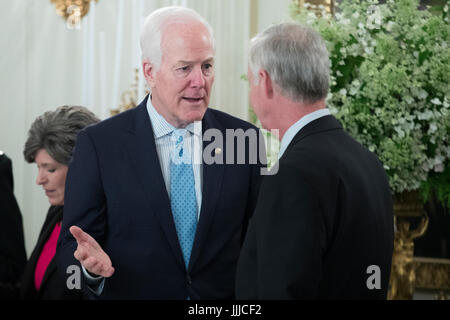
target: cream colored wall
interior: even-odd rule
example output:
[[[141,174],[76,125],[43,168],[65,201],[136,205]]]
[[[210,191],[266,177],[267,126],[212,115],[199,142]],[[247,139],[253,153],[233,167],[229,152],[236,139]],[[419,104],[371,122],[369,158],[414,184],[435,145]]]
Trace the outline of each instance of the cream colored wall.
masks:
[[[289,5],[292,0],[258,0],[258,32],[260,32],[272,24],[286,21],[290,19],[289,12]]]

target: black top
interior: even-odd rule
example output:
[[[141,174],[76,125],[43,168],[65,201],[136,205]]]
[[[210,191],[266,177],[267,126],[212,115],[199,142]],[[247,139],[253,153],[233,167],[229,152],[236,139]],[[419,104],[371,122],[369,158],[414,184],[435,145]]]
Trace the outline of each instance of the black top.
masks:
[[[26,256],[23,231],[22,218],[20,210],[13,192],[13,183],[12,164],[10,159],[0,151],[0,243],[0,298],[14,298],[14,287],[19,280],[26,263]]]
[[[43,300],[73,300],[82,299],[81,291],[74,289],[70,291],[67,287],[67,278],[63,277],[64,272],[58,272],[56,263],[54,257],[48,266],[43,278],[39,291],[36,290],[34,281],[35,269],[40,255],[45,244],[49,238],[56,224],[62,221],[63,213],[63,206],[50,206],[47,216],[42,228],[36,245],[26,266],[22,281],[20,296],[22,299]]]

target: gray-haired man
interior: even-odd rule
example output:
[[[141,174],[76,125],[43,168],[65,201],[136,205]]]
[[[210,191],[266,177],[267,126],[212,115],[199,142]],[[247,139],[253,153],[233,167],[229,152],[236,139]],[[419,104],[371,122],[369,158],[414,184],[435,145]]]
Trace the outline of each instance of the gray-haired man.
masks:
[[[65,210],[57,257],[64,271],[71,264],[81,264],[87,272],[101,279],[92,278],[87,273],[83,278],[99,299],[228,299],[234,298],[235,269],[247,222],[255,206],[259,182],[259,168],[257,164],[179,163],[176,157],[200,158],[208,143],[202,140],[202,134],[211,129],[221,132],[224,136],[227,129],[257,129],[249,123],[208,107],[214,76],[214,41],[211,29],[204,19],[193,10],[177,7],[158,9],[147,18],[141,38],[143,57],[143,73],[152,92],[139,106],[87,129],[79,135],[73,160],[69,168],[67,180]],[[226,156],[230,151],[225,144],[214,152]]]
[[[393,246],[393,222],[391,196],[388,181],[382,165],[377,157],[348,135],[326,107],[325,100],[328,92],[329,60],[325,45],[319,34],[307,27],[294,23],[286,23],[270,27],[252,40],[250,52],[249,78],[251,90],[251,103],[263,126],[268,129],[279,129],[281,145],[278,173],[264,178],[256,207],[239,260],[237,274],[237,297],[245,299],[330,299],[386,298]]]

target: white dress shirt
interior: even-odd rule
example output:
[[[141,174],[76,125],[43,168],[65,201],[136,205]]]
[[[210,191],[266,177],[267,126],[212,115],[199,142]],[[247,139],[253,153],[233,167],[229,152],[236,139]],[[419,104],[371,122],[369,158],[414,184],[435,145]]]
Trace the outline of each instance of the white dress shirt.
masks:
[[[321,109],[308,114],[301,118],[288,129],[285,133],[281,141],[279,154],[278,157],[280,159],[292,140],[299,131],[305,126],[311,122],[322,117],[326,116],[331,114],[328,108],[324,108],[326,109]]]

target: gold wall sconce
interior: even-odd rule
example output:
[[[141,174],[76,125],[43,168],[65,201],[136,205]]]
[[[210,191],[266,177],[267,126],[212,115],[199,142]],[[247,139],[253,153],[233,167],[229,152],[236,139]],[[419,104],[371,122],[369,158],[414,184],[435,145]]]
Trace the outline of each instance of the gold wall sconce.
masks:
[[[81,19],[88,13],[91,1],[99,1],[97,0],[50,0],[56,7],[57,14],[61,16],[69,23],[74,24],[72,25],[78,24]]]

